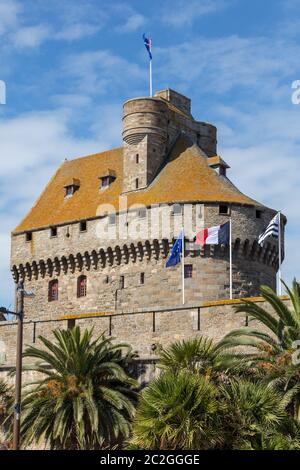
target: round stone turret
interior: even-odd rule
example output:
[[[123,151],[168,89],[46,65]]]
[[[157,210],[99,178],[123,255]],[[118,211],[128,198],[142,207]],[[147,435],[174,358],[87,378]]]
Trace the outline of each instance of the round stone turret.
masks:
[[[141,141],[146,135],[151,135],[157,139],[159,143],[166,143],[168,136],[167,137],[168,117],[168,107],[165,101],[155,98],[135,98],[124,103],[123,110],[123,138],[124,142],[130,145],[135,145]]]
[[[124,184],[123,188],[124,192],[141,189],[147,187],[155,177],[162,164],[166,153],[168,138],[167,128],[168,126],[168,107],[166,102],[156,98],[139,98],[127,101],[124,105],[123,126],[124,154]]]

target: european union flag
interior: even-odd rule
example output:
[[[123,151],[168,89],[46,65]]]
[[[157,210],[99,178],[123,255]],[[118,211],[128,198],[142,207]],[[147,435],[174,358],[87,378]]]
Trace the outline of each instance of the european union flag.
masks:
[[[182,252],[183,244],[183,234],[181,231],[181,233],[177,239],[174,244],[170,255],[168,259],[167,258],[166,267],[168,268],[177,265],[181,260],[180,256]]]

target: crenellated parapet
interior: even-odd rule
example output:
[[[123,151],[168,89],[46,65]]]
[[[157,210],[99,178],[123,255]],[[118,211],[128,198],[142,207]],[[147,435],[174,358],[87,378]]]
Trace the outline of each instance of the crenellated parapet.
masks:
[[[59,257],[36,260],[12,266],[11,270],[15,282],[30,280],[36,280],[40,278],[50,277],[57,277],[63,275],[78,273],[85,271],[97,271],[109,267],[125,265],[132,263],[154,260],[165,260],[169,254],[174,242],[166,239],[158,240],[150,240],[126,243],[81,253],[73,253]],[[232,249],[234,260],[240,259],[259,262],[266,266],[272,267],[277,270],[278,260],[278,247],[273,243],[267,242],[262,246],[258,245],[257,240],[251,241],[248,239],[243,240],[237,238],[232,241]],[[185,257],[193,259],[209,257],[212,258],[225,257],[228,252],[228,246],[208,245],[204,247],[198,247],[192,242],[186,242]]]

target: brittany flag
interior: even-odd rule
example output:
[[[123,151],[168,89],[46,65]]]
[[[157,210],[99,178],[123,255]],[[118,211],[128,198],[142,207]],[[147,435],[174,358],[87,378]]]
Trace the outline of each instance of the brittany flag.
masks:
[[[196,235],[196,239],[195,244],[204,246],[205,245],[229,245],[230,231],[230,222],[227,223],[202,230]]]
[[[147,38],[144,32],[143,36],[144,44],[148,52],[150,60],[152,60],[152,40],[151,38]]]

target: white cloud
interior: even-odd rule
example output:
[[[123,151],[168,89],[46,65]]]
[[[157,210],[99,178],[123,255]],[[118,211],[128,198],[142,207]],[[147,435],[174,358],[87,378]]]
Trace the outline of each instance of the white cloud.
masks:
[[[102,26],[93,24],[85,23],[73,23],[75,24],[67,25],[60,30],[54,34],[52,39],[58,40],[62,40],[71,41],[76,40],[96,34],[100,30]]]
[[[137,30],[146,23],[146,20],[144,16],[138,13],[133,13],[135,14],[130,15],[125,24],[116,28],[119,32],[133,32]]]
[[[18,19],[22,9],[20,3],[16,1],[12,0],[9,1],[5,0],[0,0],[0,36],[8,32],[16,27],[18,23]]]
[[[229,0],[226,1],[222,0],[201,0],[201,2],[198,0],[189,0],[188,2],[184,0],[173,0],[170,2],[164,2],[164,7],[160,16],[161,21],[165,23],[174,27],[183,27],[191,25],[195,21],[200,17],[205,15],[210,14],[223,9],[230,6],[232,2]]]
[[[63,65],[63,73],[71,77],[76,88],[76,93],[85,94],[102,94],[108,91],[121,90],[130,86],[130,79],[140,79],[145,77],[147,72],[134,63],[131,63],[125,59],[107,50],[100,50],[96,51],[89,51],[73,55],[66,59]]]
[[[36,26],[24,27],[18,28],[16,32],[14,33],[12,41],[15,46],[21,48],[35,48],[39,46],[47,39],[52,36],[51,28],[49,26],[40,24]]]
[[[156,48],[156,53],[159,57],[158,73],[162,80],[175,81],[183,88],[193,88],[195,83],[201,83],[202,90],[212,91],[216,94],[222,94],[237,87],[259,88],[261,94],[272,95],[272,100],[275,95],[274,85],[298,68],[297,47],[294,43],[275,38],[269,39],[264,37],[244,38],[237,36],[231,36],[220,38],[209,39],[203,38],[196,38],[191,42],[187,42],[166,48]]]

